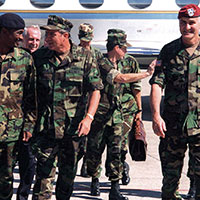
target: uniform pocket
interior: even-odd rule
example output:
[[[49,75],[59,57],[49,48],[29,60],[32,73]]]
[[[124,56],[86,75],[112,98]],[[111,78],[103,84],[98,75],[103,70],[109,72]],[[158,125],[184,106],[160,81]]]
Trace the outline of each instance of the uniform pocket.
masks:
[[[17,92],[17,91],[22,94],[23,92],[23,83],[25,79],[25,71],[21,70],[12,70],[14,71],[10,71],[10,90],[11,88],[10,92]]]
[[[74,77],[68,77],[66,78],[67,83],[66,88],[67,96],[78,97],[82,96],[83,92],[83,87],[82,89],[83,81],[79,76],[78,78]]]

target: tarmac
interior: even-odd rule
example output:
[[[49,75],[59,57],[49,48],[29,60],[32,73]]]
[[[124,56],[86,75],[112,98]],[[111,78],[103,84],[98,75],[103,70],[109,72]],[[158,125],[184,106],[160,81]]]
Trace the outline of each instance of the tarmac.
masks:
[[[147,135],[146,137],[148,145],[147,148],[147,156],[146,161],[139,162],[133,161],[128,153],[126,160],[130,167],[130,174],[131,180],[128,185],[120,185],[121,191],[123,195],[128,197],[131,200],[157,200],[161,199],[162,176],[161,169],[160,161],[158,151],[159,137],[154,134],[152,130],[151,114],[149,104],[150,85],[148,84],[149,78],[145,78],[147,79],[142,80],[142,92],[143,114],[143,120]],[[100,186],[101,194],[98,198],[90,195],[90,186],[91,178],[84,178],[80,176],[80,169],[82,161],[79,162],[77,174],[75,181],[73,194],[70,200],[108,200],[109,191],[110,187],[110,183],[105,175],[104,164],[106,154],[104,152],[103,157],[103,162],[102,164],[103,168],[102,175],[100,179]],[[185,198],[189,188],[189,180],[187,176],[188,160],[188,152],[186,152],[182,174],[180,181],[179,191],[183,198]],[[16,166],[14,177],[14,194],[12,200],[16,200],[16,193],[19,182],[18,168]],[[32,194],[32,188],[31,193],[28,200],[31,200]],[[51,200],[55,200],[55,192]]]

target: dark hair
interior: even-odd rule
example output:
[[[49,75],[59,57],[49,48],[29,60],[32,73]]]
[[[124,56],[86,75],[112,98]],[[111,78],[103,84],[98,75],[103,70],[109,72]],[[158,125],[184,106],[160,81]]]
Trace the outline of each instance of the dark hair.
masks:
[[[113,42],[107,42],[106,47],[108,52],[113,50],[113,48],[118,44],[114,44]]]

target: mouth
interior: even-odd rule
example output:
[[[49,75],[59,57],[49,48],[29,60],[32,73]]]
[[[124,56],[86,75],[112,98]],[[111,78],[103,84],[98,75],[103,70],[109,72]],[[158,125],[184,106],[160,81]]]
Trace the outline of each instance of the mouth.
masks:
[[[185,36],[190,35],[195,33],[192,32],[183,32],[184,37]]]

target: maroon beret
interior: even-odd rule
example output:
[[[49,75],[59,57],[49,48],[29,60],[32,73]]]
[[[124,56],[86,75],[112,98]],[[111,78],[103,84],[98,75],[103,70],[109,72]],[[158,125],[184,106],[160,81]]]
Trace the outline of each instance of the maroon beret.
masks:
[[[180,17],[185,17],[190,18],[199,17],[200,15],[200,9],[197,5],[193,4],[189,4],[181,8],[178,15],[178,19],[182,18]]]

